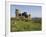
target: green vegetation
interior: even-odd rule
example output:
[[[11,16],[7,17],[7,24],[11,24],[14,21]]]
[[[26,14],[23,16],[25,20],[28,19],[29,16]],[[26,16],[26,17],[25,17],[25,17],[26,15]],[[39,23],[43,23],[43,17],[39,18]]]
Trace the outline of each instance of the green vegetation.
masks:
[[[41,20],[29,20],[31,21],[25,20],[21,20],[11,19],[11,32],[15,32],[24,31],[40,31],[41,29]]]

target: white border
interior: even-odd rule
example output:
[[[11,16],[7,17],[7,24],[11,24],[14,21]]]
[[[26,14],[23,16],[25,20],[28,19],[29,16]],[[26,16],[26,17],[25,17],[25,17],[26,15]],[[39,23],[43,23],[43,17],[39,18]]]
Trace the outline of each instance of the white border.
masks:
[[[6,2],[6,36],[10,37],[13,36],[15,37],[16,36],[24,37],[22,36],[26,35],[26,37],[32,35],[38,35],[43,34],[41,35],[45,34],[45,30],[46,32],[45,28],[46,29],[45,25],[46,27],[45,23],[44,19],[45,21],[45,16],[44,18],[45,14],[45,6],[42,2],[41,4],[37,3],[28,3],[22,2],[24,3],[20,2]],[[10,6],[11,4],[22,5],[33,5],[38,6],[42,6],[42,31],[32,31],[28,32],[30,31],[26,32],[10,32]]]

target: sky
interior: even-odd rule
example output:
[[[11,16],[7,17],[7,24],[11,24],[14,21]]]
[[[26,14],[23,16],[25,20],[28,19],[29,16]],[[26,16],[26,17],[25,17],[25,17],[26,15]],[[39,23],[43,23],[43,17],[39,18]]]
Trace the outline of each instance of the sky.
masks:
[[[27,14],[31,14],[32,17],[42,17],[42,7],[41,6],[37,6],[29,5],[11,5],[10,8],[11,17],[14,17],[15,15],[15,10],[18,9],[20,10],[20,13],[27,12]]]

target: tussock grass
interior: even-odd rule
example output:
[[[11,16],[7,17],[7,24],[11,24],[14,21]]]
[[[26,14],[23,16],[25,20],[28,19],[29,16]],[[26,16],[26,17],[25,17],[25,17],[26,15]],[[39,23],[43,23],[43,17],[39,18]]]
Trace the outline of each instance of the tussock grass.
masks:
[[[12,19],[11,22],[11,32],[15,32],[24,31],[40,31],[41,29],[41,24],[39,23],[34,22],[31,20],[32,21],[28,21],[16,20]]]

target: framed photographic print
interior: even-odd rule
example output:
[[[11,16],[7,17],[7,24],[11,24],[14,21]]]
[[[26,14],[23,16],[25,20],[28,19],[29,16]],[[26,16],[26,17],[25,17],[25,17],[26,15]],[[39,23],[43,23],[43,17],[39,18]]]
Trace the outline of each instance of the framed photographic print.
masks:
[[[44,27],[45,27],[45,24],[42,22],[44,18],[43,17],[44,15],[43,15],[43,8],[44,8],[44,4],[43,3],[26,3],[26,2],[6,2],[6,36],[9,36],[9,37],[15,37],[16,35],[17,37],[22,36],[23,37],[24,35],[33,35],[33,34],[36,34],[36,35],[42,34],[45,30],[44,30],[45,28]],[[44,25],[43,25],[44,24]],[[18,36],[17,35],[18,35]]]

